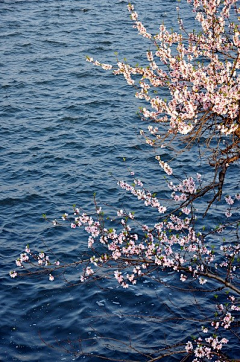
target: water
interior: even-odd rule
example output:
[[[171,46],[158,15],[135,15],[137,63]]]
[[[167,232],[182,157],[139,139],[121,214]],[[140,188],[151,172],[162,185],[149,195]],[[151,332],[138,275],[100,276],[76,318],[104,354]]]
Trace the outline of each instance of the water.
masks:
[[[60,281],[49,283],[47,277],[10,280],[8,273],[14,266],[14,261],[27,244],[38,250],[50,248],[64,260],[75,261],[87,247],[86,235],[80,231],[63,228],[55,229],[40,216],[45,213],[51,218],[59,217],[65,211],[70,212],[72,203],[81,206],[87,211],[93,210],[93,192],[97,193],[98,204],[121,205],[127,202],[130,209],[136,208],[143,218],[147,216],[140,205],[120,192],[111,173],[117,178],[125,177],[128,167],[135,170],[150,187],[156,184],[156,177],[163,193],[166,188],[162,174],[154,159],[155,154],[138,135],[142,126],[136,112],[140,104],[133,96],[133,92],[124,80],[94,67],[85,61],[85,56],[89,55],[107,63],[115,62],[117,50],[119,59],[125,57],[135,64],[144,57],[143,42],[132,28],[127,9],[127,1],[109,0],[41,0],[15,1],[1,0],[0,5],[0,27],[1,121],[0,144],[1,190],[0,199],[1,217],[0,221],[1,243],[1,361],[57,361],[86,360],[101,361],[99,355],[103,354],[110,359],[121,358],[146,361],[146,357],[129,348],[130,339],[137,346],[139,353],[146,347],[153,349],[177,341],[184,341],[188,334],[184,333],[185,327],[177,319],[164,329],[159,321],[169,317],[180,318],[187,314],[187,310],[174,311],[173,303],[177,304],[180,297],[188,306],[193,301],[176,292],[146,282],[139,287],[125,291],[107,280],[100,285],[92,284],[69,288]],[[138,11],[153,33],[157,33],[159,24],[163,21],[171,27],[176,25],[175,8],[177,3],[173,0],[149,2],[139,0]],[[183,16],[191,27],[191,18],[187,6],[183,5]],[[191,155],[183,157],[183,170],[187,170]],[[81,346],[85,352],[74,356],[71,352],[81,351]],[[95,340],[96,335],[113,339]],[[160,318],[153,322],[152,315]],[[111,206],[104,207],[111,213]]]

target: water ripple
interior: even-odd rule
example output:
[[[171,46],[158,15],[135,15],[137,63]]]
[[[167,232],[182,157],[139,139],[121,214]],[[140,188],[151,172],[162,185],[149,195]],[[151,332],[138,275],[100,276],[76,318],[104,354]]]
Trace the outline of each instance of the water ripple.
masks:
[[[119,52],[119,59],[127,58],[131,62],[137,63],[144,57],[141,40],[132,27],[125,0],[88,1],[68,0],[63,1],[29,0],[2,0],[0,4],[1,25],[0,56],[1,95],[0,170],[0,200],[1,216],[0,223],[1,245],[1,345],[0,360],[5,361],[47,361],[72,360],[72,356],[57,349],[46,347],[44,340],[54,344],[58,340],[92,337],[98,332],[114,338],[120,337],[123,342],[131,336],[134,343],[156,347],[164,343],[164,336],[159,336],[159,323],[151,323],[147,332],[146,323],[139,315],[167,316],[171,307],[167,290],[162,295],[161,304],[155,286],[146,283],[140,288],[123,291],[107,282],[99,288],[93,285],[85,285],[75,288],[65,288],[60,282],[50,284],[47,279],[10,280],[8,272],[15,267],[14,262],[27,243],[40,249],[47,246],[53,248],[57,255],[74,260],[86,249],[86,236],[81,232],[73,234],[70,228],[55,229],[44,221],[41,215],[45,213],[54,218],[71,209],[71,205],[76,203],[88,210],[93,210],[93,194],[96,190],[100,203],[127,205],[136,210],[140,220],[147,215],[140,205],[119,190],[114,179],[109,174],[124,178],[127,172],[123,157],[127,159],[129,167],[140,173],[144,170],[143,180],[152,187],[156,187],[156,175],[160,176],[158,193],[166,193],[166,182],[161,183],[161,176],[152,151],[148,149],[138,135],[141,124],[136,112],[140,104],[124,81],[85,62],[85,56],[89,55],[106,63],[116,61],[115,51]],[[159,23],[163,19],[166,24],[172,26],[174,20],[175,0],[148,2],[140,0],[137,8],[153,32],[157,33],[156,13]],[[95,347],[98,353],[106,350],[104,344],[98,340]],[[169,338],[184,338],[184,330],[181,337],[168,330]],[[122,355],[129,359],[135,355],[124,351],[122,347]],[[187,164],[192,157],[188,154],[182,162]],[[108,350],[109,358],[116,356],[116,352]]]

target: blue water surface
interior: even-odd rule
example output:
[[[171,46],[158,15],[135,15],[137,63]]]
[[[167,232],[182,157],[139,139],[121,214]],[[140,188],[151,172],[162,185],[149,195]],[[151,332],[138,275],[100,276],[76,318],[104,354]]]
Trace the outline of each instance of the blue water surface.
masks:
[[[85,284],[75,287],[67,287],[60,279],[50,283],[47,276],[12,280],[7,273],[16,267],[15,260],[28,244],[37,251],[51,249],[60,259],[72,262],[79,258],[87,248],[87,236],[80,230],[72,230],[68,227],[55,228],[41,217],[44,213],[51,219],[59,218],[63,212],[71,213],[73,203],[90,213],[94,210],[93,195],[95,191],[99,202],[110,214],[115,212],[114,206],[138,210],[139,220],[149,218],[148,210],[119,190],[115,179],[124,178],[129,167],[152,189],[165,195],[167,189],[163,174],[156,163],[154,150],[146,146],[144,141],[139,135],[139,130],[145,126],[136,114],[141,103],[134,97],[134,91],[120,78],[93,66],[85,61],[86,54],[105,63],[116,63],[116,54],[121,61],[125,57],[133,64],[144,61],[148,45],[132,27],[127,8],[128,1],[120,0],[1,0],[0,5],[0,62],[1,96],[0,169],[0,188],[1,280],[0,321],[1,361],[28,361],[35,362],[85,360],[101,361],[101,354],[112,360],[119,358],[146,362],[148,356],[139,354],[143,350],[163,347],[174,341],[185,342],[189,334],[180,318],[187,314],[187,306],[193,302],[183,294],[153,284],[147,280],[137,287],[124,290],[108,280],[99,284]],[[156,33],[161,22],[174,28],[177,24],[175,9],[178,1],[170,0],[145,1],[137,0],[137,9],[143,21],[151,32]],[[182,15],[189,27],[193,18],[188,5],[182,4]],[[181,172],[187,172],[193,159],[188,152],[182,158]],[[163,318],[178,318],[169,326],[153,320],[152,316]],[[180,298],[186,307],[175,312]],[[130,341],[137,347],[138,351],[129,348]],[[78,341],[87,338],[92,339],[82,344]]]

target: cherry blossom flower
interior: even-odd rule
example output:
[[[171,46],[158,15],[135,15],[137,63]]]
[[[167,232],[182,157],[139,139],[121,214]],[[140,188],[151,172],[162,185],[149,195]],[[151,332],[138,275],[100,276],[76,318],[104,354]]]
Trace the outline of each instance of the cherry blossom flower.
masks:
[[[10,273],[9,274],[11,278],[13,278],[17,277],[17,272],[15,271],[10,271]]]
[[[181,273],[180,280],[183,282],[187,280],[187,276],[182,274]]]
[[[66,213],[64,213],[62,217],[63,220],[66,220],[68,218],[68,214]]]
[[[50,281],[54,281],[54,276],[51,274],[49,274],[49,279]]]
[[[16,264],[18,267],[22,267],[22,263],[20,259],[18,259],[16,260]]]
[[[235,202],[234,201],[231,197],[232,196],[226,196],[225,199],[226,203],[230,205],[231,205]]]

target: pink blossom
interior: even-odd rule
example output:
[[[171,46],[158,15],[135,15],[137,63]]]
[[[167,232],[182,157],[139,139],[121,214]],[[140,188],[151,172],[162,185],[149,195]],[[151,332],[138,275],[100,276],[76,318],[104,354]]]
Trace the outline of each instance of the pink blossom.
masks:
[[[225,216],[228,218],[232,216],[232,214],[228,209],[225,213]]]
[[[89,276],[94,274],[94,272],[92,268],[91,267],[87,267],[85,271],[86,275]]]
[[[123,278],[122,273],[118,271],[114,271],[114,275],[118,282],[118,283],[122,283],[123,282]]]
[[[102,69],[107,70],[111,70],[112,69],[112,65],[108,64],[101,64]]]
[[[86,60],[88,62],[93,62],[93,58],[92,57],[88,57],[87,55]]]
[[[222,338],[220,342],[224,344],[226,344],[230,341],[228,339],[224,338]]]
[[[227,203],[227,204],[231,205],[235,202],[234,201],[231,197],[232,196],[227,196],[226,195],[225,200]]]
[[[9,274],[11,278],[13,278],[17,277],[17,272],[15,271],[10,271],[10,273]]]
[[[192,342],[188,341],[185,347],[185,348],[187,352],[191,352],[193,349],[193,347]]]
[[[187,215],[192,211],[188,208],[186,207],[182,209],[182,212]]]
[[[131,15],[131,19],[135,21],[138,19],[138,14],[136,12],[132,12]]]
[[[23,266],[22,265],[21,260],[19,259],[16,260],[16,265],[19,267]]]
[[[117,216],[121,216],[120,217],[124,214],[123,210],[118,210],[117,212]]]
[[[165,206],[161,206],[159,207],[158,208],[158,212],[161,214],[166,212],[167,208]]]
[[[20,255],[20,261],[23,262],[27,262],[29,260],[29,256],[25,253],[21,254]]]
[[[235,196],[236,200],[238,200],[239,202],[240,198],[240,194],[238,192]]]
[[[68,214],[66,213],[65,212],[62,216],[62,219],[65,220],[68,218]]]
[[[78,215],[80,211],[79,208],[74,208],[74,215]]]
[[[135,11],[134,10],[134,5],[133,5],[129,3],[127,6],[129,12]]]
[[[208,280],[201,277],[199,279],[199,283],[202,285],[206,283],[207,281]]]
[[[183,282],[187,280],[187,276],[182,274],[181,273],[180,280]]]

